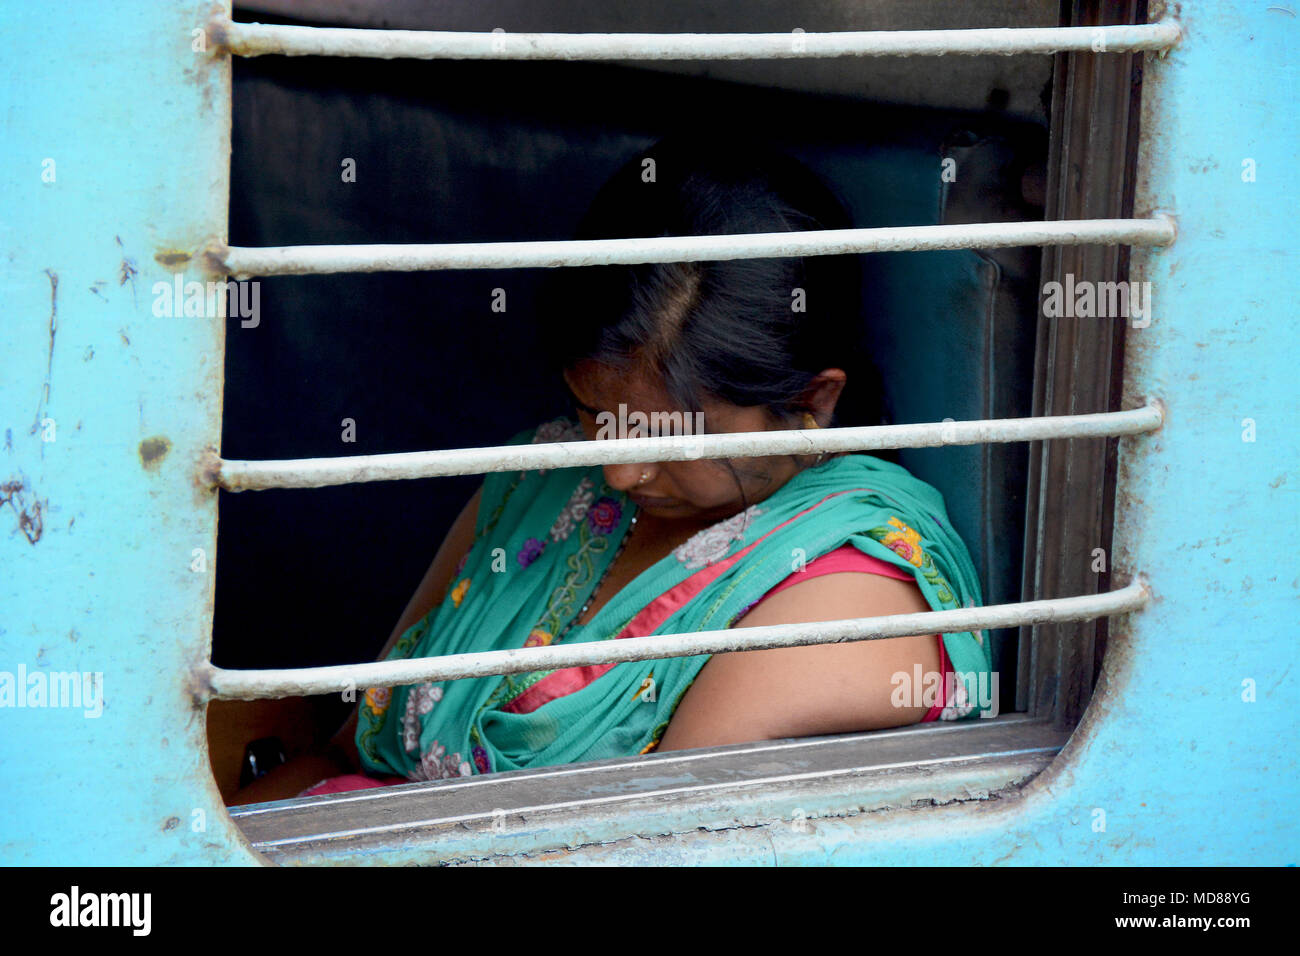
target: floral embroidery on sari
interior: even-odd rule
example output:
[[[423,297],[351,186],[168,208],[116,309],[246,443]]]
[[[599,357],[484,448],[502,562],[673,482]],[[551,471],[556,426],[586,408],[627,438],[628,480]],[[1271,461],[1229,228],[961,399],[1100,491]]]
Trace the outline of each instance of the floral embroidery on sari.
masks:
[[[576,525],[581,523],[590,508],[594,493],[594,485],[590,478],[584,477],[574,490],[566,504],[552,526],[549,533],[552,540],[556,542],[567,540]]]
[[[371,687],[363,694],[362,708],[370,712],[365,729],[358,734],[357,741],[359,749],[372,759],[375,759],[374,739],[386,722],[392,696],[392,689],[388,687]],[[413,625],[399,640],[389,655],[389,659],[401,659],[409,656],[412,650],[424,633],[418,626]]]
[[[616,507],[614,512],[602,508],[600,519],[582,523],[581,518],[586,516],[593,493],[591,480],[584,478],[570,499],[570,503],[579,502],[581,515],[576,517],[579,543],[577,550],[565,560],[568,571],[563,582],[552,594],[547,606],[535,628],[552,635],[559,633],[562,626],[573,614],[578,594],[593,583],[595,572],[594,556],[604,553],[608,548],[609,536],[617,526],[621,511],[612,499],[602,498],[601,505],[607,501]],[[566,506],[564,516],[574,514],[577,509]],[[566,539],[572,530],[571,524],[562,531]],[[611,513],[615,515],[613,524],[605,524]]]
[[[541,555],[545,548],[546,542],[540,539],[533,537],[529,537],[525,542],[517,556],[517,560],[521,567],[526,568]]]
[[[565,560],[569,570],[562,584],[553,591],[542,618],[532,630],[524,646],[545,646],[550,644],[565,622],[577,612],[576,606],[578,597],[593,581],[595,574],[593,556],[603,553],[608,547],[608,536],[599,534],[590,535],[587,523],[579,524],[579,549]],[[537,671],[520,674],[504,675],[487,704],[494,706],[515,699],[552,672],[548,671]]]
[[[899,530],[887,533],[880,542],[893,550],[906,560],[918,567],[922,566],[923,554],[920,544],[920,534],[896,518],[890,518],[887,524]]]
[[[531,631],[529,636],[523,647],[548,646],[551,642],[554,636],[544,629],[536,628]]]
[[[616,500],[608,496],[603,496],[592,506],[587,515],[588,522],[592,530],[598,534],[609,535],[617,527],[622,516],[622,508]]]
[[[736,515],[699,532],[675,549],[673,553],[686,568],[695,570],[717,562],[726,556],[733,543],[742,540],[745,532],[754,518],[765,511],[757,505],[753,505]]]
[[[523,646],[528,647],[550,645],[569,619],[576,613],[579,599],[593,584],[596,576],[596,558],[608,549],[610,536],[617,530],[624,516],[623,504],[610,495],[603,495],[593,503],[595,484],[585,476],[575,489],[550,532],[553,541],[566,540],[577,527],[578,549],[564,560],[568,570],[563,581],[552,593],[540,619],[532,629]],[[514,675],[504,675],[485,706],[507,705],[554,672],[536,671]],[[605,485],[601,491],[611,490]]]
[[[408,773],[408,778],[413,781],[428,781],[458,777],[472,776],[472,770],[468,761],[462,761],[460,752],[446,755],[446,747],[435,740],[431,745],[429,750],[421,755],[419,763]]]
[[[391,688],[385,687],[374,687],[366,690],[365,695],[365,703],[376,716],[385,713],[391,702]]]
[[[886,524],[890,527],[880,526],[866,531],[869,535],[921,570],[923,577],[936,587],[939,600],[946,604],[955,602],[951,585],[935,566],[931,557],[921,546],[921,537],[917,532],[896,517],[891,517]]]
[[[422,718],[431,712],[435,704],[443,698],[443,687],[427,682],[410,689],[402,722],[404,748],[409,753],[417,751],[419,746],[419,738],[422,725]]]
[[[475,768],[482,774],[491,773],[490,759],[483,745],[477,727],[471,726],[469,732],[469,740],[472,748],[471,755]]]

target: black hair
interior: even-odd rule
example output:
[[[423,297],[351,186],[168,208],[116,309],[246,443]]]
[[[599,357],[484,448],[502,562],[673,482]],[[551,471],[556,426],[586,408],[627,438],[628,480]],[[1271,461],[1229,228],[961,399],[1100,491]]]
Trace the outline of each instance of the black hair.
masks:
[[[844,368],[849,376],[835,418],[848,424],[877,424],[885,420],[878,374],[859,349],[861,314],[861,266],[855,254],[689,262],[563,267],[546,276],[539,302],[552,364],[564,370],[586,359],[622,369],[639,362],[661,377],[667,394],[683,411],[699,410],[706,397],[744,407],[763,406],[778,419],[795,422],[808,405],[800,400],[814,375],[829,367]],[[631,157],[599,191],[575,232],[578,239],[768,233],[853,227],[851,219],[831,189],[802,163],[759,141],[729,136],[725,140],[692,133],[667,137]],[[796,311],[796,290],[802,290],[802,311]]]

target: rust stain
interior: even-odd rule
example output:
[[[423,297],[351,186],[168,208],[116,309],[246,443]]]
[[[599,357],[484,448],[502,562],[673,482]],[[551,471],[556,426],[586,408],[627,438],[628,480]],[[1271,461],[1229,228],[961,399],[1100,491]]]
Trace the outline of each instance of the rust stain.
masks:
[[[564,851],[553,851],[537,854],[534,858],[542,862],[564,862],[570,858],[568,852]]]
[[[0,506],[7,504],[13,509],[18,518],[18,526],[31,545],[39,541],[43,533],[43,513],[49,501],[35,498],[30,508],[24,499],[24,492],[28,491],[25,480],[21,479],[11,479],[0,486]]]
[[[129,281],[132,287],[133,305],[136,301],[136,291],[135,278],[138,272],[134,259],[125,255],[125,249],[120,236],[115,236],[115,241],[119,248],[123,250],[119,270],[119,286],[124,285]]]
[[[211,244],[202,251],[204,272],[215,275],[225,275],[230,271],[224,262],[228,252],[228,248],[219,244]]]
[[[162,460],[171,451],[172,443],[165,436],[155,436],[144,440],[139,444],[139,455],[143,466],[147,469],[156,469]]]
[[[173,250],[165,250],[156,254],[154,258],[161,265],[170,267],[175,266],[181,266],[189,263],[192,257],[188,252]]]
[[[200,453],[199,460],[199,467],[196,473],[195,483],[203,492],[210,493],[217,491],[221,485],[222,479],[221,470],[222,460],[218,451],[215,447],[209,446]]]

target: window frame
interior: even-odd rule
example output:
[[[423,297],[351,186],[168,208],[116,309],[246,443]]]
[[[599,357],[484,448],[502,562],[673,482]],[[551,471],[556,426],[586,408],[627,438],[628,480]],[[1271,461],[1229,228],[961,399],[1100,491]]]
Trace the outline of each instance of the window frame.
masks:
[[[823,737],[769,741],[527,770],[230,808],[230,816],[253,850],[275,864],[497,862],[507,857],[599,861],[629,850],[660,861],[679,854],[689,860],[690,840],[727,833],[754,852],[749,829],[802,835],[839,818],[948,803],[1013,798],[1061,755],[1090,698],[1105,646],[1107,619],[1034,625],[1019,628],[1016,711],[991,719]],[[1057,54],[1053,74],[1046,219],[1124,218],[1132,214],[1142,54]],[[1110,574],[1092,572],[1089,555],[1066,551],[1071,542],[1096,542],[1110,559],[1118,438],[1031,441],[1022,600],[1105,592]],[[1072,337],[1040,313],[1033,387],[1035,417],[1118,410],[1124,324],[1097,325],[1095,336]],[[1039,287],[1068,273],[1101,281],[1128,278],[1128,246],[1044,246]],[[1145,3],[1127,0],[1121,10],[1107,12],[1100,0],[1065,1],[1061,26],[1146,22]],[[1060,171],[1078,167],[1082,189],[1072,191]],[[1114,123],[1097,122],[1102,105],[1117,117]],[[467,811],[466,794],[486,801]]]
[[[1142,54],[1056,55],[1050,128],[1046,219],[1124,218],[1133,215],[1141,89]],[[1022,600],[1108,591],[1114,519],[1118,438],[1031,442],[1027,491]],[[1089,327],[1046,317],[1039,311],[1032,414],[1037,417],[1119,410],[1121,403],[1126,323],[1091,321]],[[1031,625],[1020,628],[1016,710],[1047,717],[1067,728],[1078,723],[1095,687],[1108,634],[1108,618],[1091,621]],[[1098,282],[1128,280],[1129,246],[1044,246],[1040,285],[1064,281],[1066,273]],[[1066,26],[1147,22],[1145,0],[1126,0],[1120,6],[1087,0],[1076,2]],[[1093,571],[1093,548],[1103,549],[1104,571]],[[1078,187],[1060,174],[1065,169],[1078,169]],[[1109,112],[1115,122],[1098,122]]]

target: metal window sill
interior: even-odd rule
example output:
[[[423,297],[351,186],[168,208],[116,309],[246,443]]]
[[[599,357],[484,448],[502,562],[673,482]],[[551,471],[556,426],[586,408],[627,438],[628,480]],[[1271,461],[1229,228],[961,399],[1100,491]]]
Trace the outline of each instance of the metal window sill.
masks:
[[[762,742],[420,783],[232,808],[231,816],[254,850],[277,864],[434,864],[490,862],[522,854],[579,857],[583,847],[703,830],[772,825],[797,825],[798,820],[985,798],[996,791],[1023,784],[1048,766],[1070,734],[1048,721],[1015,714],[970,723],[916,726],[872,733]]]

